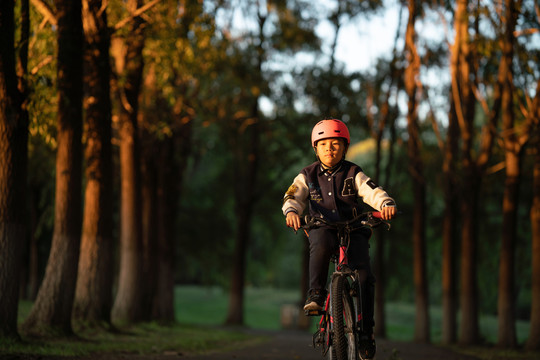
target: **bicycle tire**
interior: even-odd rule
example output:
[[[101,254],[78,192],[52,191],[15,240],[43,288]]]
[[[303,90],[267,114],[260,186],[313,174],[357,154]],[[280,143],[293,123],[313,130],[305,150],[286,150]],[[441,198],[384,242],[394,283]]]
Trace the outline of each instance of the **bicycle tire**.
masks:
[[[332,309],[333,325],[332,350],[335,350],[336,360],[357,360],[356,337],[353,301],[350,294],[350,289],[348,281],[346,277],[337,275],[332,282]]]

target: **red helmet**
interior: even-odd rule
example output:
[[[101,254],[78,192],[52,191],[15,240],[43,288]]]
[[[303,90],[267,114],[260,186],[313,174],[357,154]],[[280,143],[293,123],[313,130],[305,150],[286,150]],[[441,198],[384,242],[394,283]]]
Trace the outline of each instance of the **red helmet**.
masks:
[[[330,138],[342,138],[346,140],[347,147],[350,143],[350,135],[347,127],[342,121],[335,119],[329,119],[327,120],[323,120],[317,123],[314,127],[312,131],[311,141],[314,148],[316,143],[316,142],[323,139]]]

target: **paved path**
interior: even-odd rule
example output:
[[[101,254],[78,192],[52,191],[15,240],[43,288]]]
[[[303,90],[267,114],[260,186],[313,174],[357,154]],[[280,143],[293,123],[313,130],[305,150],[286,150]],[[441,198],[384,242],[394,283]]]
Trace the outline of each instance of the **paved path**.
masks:
[[[150,360],[319,360],[323,359],[320,348],[314,349],[312,343],[312,335],[304,331],[285,330],[281,331],[244,330],[256,336],[255,340],[234,349],[218,351],[206,354],[194,355],[172,351],[168,351],[162,354],[148,355],[122,354],[102,354],[98,356],[75,357],[43,356],[15,356],[1,359],[14,360]],[[479,360],[478,358],[460,354],[446,348],[433,345],[386,341],[388,340],[377,340],[377,355],[375,360]]]
[[[267,340],[245,347],[220,353],[216,353],[201,355],[188,356],[184,355],[176,358],[188,360],[321,360],[322,356],[319,348],[313,349],[311,333],[296,331],[281,331],[279,332],[261,332],[261,335],[267,336]],[[423,344],[392,342],[380,339],[377,343],[378,348],[377,353],[376,360],[479,360],[476,358],[456,353],[446,348],[433,345]]]

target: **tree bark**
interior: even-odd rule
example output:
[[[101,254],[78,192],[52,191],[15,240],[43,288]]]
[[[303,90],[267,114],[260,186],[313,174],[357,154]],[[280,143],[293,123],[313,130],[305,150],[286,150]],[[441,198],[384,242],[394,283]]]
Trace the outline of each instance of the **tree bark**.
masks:
[[[142,320],[147,321],[152,321],[152,312],[153,300],[157,287],[158,276],[157,269],[159,261],[157,251],[159,235],[157,229],[158,220],[157,189],[157,175],[159,158],[160,154],[156,150],[159,145],[158,140],[154,138],[154,135],[142,130],[141,135],[141,200],[142,234],[142,282],[146,284],[143,288],[144,293],[141,294]]]
[[[526,345],[527,350],[540,350],[540,138],[536,136],[534,145],[535,149],[535,157],[533,173],[533,198],[530,213],[532,239],[531,242],[532,260],[531,279],[531,311],[529,336]],[[540,119],[540,107],[537,102],[537,106],[535,110],[537,119]],[[539,125],[537,120],[536,127],[536,133],[538,133]],[[536,99],[540,99],[537,89]]]
[[[137,120],[138,112],[138,100],[144,63],[142,53],[144,45],[144,23],[140,16],[132,18],[132,26],[130,34],[124,41],[117,39],[113,42],[112,52],[115,58],[117,78],[124,79],[123,84],[115,83],[120,105],[118,117],[118,133],[120,140],[121,207],[120,212],[121,229],[120,234],[120,268],[118,282],[118,289],[115,299],[112,312],[112,318],[115,323],[123,324],[137,322],[142,319],[141,301],[142,287],[148,285],[140,282],[142,274],[142,246],[140,168],[140,155]],[[132,0],[127,3],[127,8],[133,11],[142,5],[142,0]]]
[[[174,217],[177,195],[176,187],[175,187],[177,179],[176,166],[174,159],[174,137],[166,137],[160,141],[159,148],[159,159],[157,165],[157,266],[156,270],[157,274],[156,289],[153,299],[152,310],[152,318],[162,323],[171,323],[175,321],[174,312]]]
[[[455,34],[454,43],[450,49],[450,63],[451,83],[450,104],[448,132],[444,150],[443,169],[443,188],[445,204],[443,223],[442,285],[443,289],[442,304],[443,308],[442,331],[442,342],[446,344],[456,343],[457,338],[457,317],[458,301],[457,296],[456,251],[458,240],[458,225],[459,220],[458,213],[460,201],[456,173],[456,164],[458,156],[459,120],[458,110],[461,114],[462,108],[460,93],[460,77],[462,64],[465,60],[462,51],[468,40],[468,23],[467,0],[457,1],[454,17],[454,30]]]
[[[0,5],[0,79],[0,295],[0,338],[8,338],[19,339],[17,324],[19,282],[15,280],[19,275],[22,260],[20,244],[25,241],[27,223],[25,210],[26,198],[28,123],[28,115],[25,107],[26,87],[25,81],[28,41],[29,14],[28,9],[28,1],[21,1],[21,50],[16,64],[14,40],[15,33],[14,12],[14,1],[3,1]],[[17,75],[17,65],[19,71],[19,79]]]
[[[417,120],[417,83],[419,82],[420,60],[417,52],[415,40],[416,36],[414,28],[418,10],[416,0],[409,0],[409,18],[407,26],[405,43],[407,66],[404,81],[408,99],[407,125],[409,137],[408,143],[409,169],[413,183],[414,204],[412,238],[413,239],[414,273],[416,313],[414,340],[421,342],[430,342],[429,310],[426,255],[425,232],[425,181],[423,173],[423,165],[421,157],[421,142]]]
[[[79,260],[78,275],[74,307],[74,319],[85,322],[85,325],[97,325],[110,326],[110,314],[112,306],[112,288],[113,214],[111,126],[110,77],[109,49],[110,43],[106,12],[102,11],[102,0],[83,0],[83,24],[85,32],[85,53],[84,57],[86,94],[84,104],[86,116],[86,147],[85,151],[86,169],[86,184],[81,243],[81,252]]]
[[[473,154],[475,108],[475,101],[472,80],[474,67],[473,62],[474,51],[469,38],[469,0],[458,0],[455,16],[455,39],[451,56],[451,65],[452,99],[460,130],[463,161],[463,178],[460,186],[461,196],[461,211],[463,219],[461,237],[461,265],[460,272],[461,290],[460,295],[461,317],[459,342],[466,345],[474,344],[479,341],[478,295],[477,288],[477,226],[478,200],[484,168],[490,155],[493,136],[493,131],[489,126],[495,121],[496,117],[490,115],[490,122],[485,128],[480,154],[475,158]]]
[[[187,164],[187,158],[191,150],[191,143],[193,120],[193,114],[190,110],[192,100],[187,96],[180,96],[173,109],[173,135],[162,140],[160,145],[161,155],[158,164],[158,188],[157,192],[158,214],[158,245],[157,252],[158,264],[157,271],[158,277],[156,293],[153,300],[153,319],[165,323],[174,322],[175,318],[174,306],[175,244],[176,235],[174,219],[178,202],[180,197],[184,174]],[[178,79],[177,88],[188,89]],[[182,108],[187,109],[182,112]]]
[[[442,324],[442,342],[445,344],[452,344],[456,342],[457,338],[457,303],[456,280],[456,244],[458,241],[458,222],[457,207],[459,203],[457,199],[458,192],[456,190],[456,166],[455,166],[458,149],[458,132],[459,130],[455,113],[455,105],[451,99],[451,109],[449,115],[449,122],[447,139],[444,150],[443,169],[443,189],[445,206],[442,230],[443,242],[442,267],[442,288],[443,294],[442,305],[443,309]]]
[[[26,332],[39,335],[72,334],[71,318],[77,275],[77,266],[79,257],[81,228],[81,166],[82,148],[81,144],[82,124],[82,68],[83,36],[81,14],[81,1],[57,0],[56,5],[58,25],[57,32],[58,49],[57,76],[58,97],[57,134],[55,216],[54,230],[50,254],[44,278],[33,307],[24,324]]]
[[[498,297],[498,346],[514,348],[517,346],[515,304],[515,286],[514,282],[515,266],[515,245],[517,241],[517,213],[521,172],[521,163],[523,147],[518,138],[514,122],[513,87],[513,73],[512,64],[514,49],[514,33],[516,18],[515,0],[505,0],[504,36],[502,40],[502,56],[500,66],[501,73],[505,74],[502,87],[502,110],[503,136],[505,155],[506,175],[503,199],[503,212],[502,239],[500,253]]]

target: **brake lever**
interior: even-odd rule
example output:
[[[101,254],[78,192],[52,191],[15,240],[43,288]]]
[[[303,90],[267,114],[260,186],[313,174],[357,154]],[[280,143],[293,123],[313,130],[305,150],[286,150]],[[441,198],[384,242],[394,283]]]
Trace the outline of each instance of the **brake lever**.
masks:
[[[369,228],[374,228],[379,226],[383,223],[386,227],[386,230],[390,230],[391,226],[391,224],[390,223],[379,218],[374,217],[371,213],[366,220],[362,220],[361,223],[364,226],[371,227]]]

